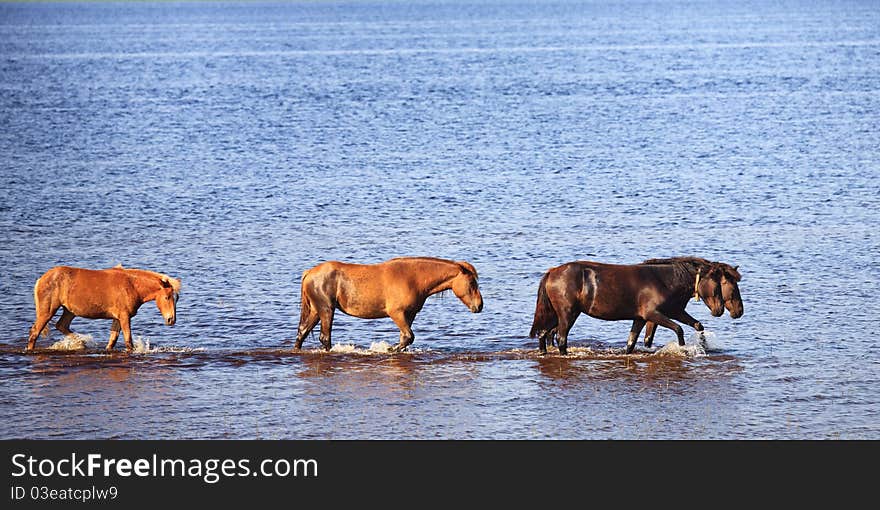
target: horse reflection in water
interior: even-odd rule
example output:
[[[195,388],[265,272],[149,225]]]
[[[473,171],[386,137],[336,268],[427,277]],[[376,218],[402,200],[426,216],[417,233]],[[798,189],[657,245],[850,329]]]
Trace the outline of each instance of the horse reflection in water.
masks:
[[[395,352],[404,350],[414,342],[412,323],[429,296],[449,289],[474,313],[479,313],[483,307],[476,269],[470,263],[426,257],[403,257],[372,265],[354,264],[332,261],[320,264],[303,273],[301,287],[301,315],[294,349],[300,349],[305,338],[320,321],[320,342],[325,350],[331,350],[331,334],[334,312],[338,309],[351,316],[368,319],[390,317],[400,329],[400,343],[391,350]]]
[[[405,397],[412,394],[420,384],[418,374],[423,364],[407,356],[382,356],[358,354],[345,354],[338,356],[328,356],[311,352],[301,355],[302,369],[297,373],[300,378],[318,382],[309,386],[307,393],[323,395],[330,390],[336,397],[340,393],[360,396],[362,398],[373,398],[383,395],[394,395]],[[333,384],[326,384],[322,381],[331,379]]]

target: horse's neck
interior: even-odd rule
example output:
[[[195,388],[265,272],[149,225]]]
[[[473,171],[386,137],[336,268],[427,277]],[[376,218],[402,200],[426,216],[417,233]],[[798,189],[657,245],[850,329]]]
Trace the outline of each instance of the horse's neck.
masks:
[[[440,271],[437,276],[429,280],[426,289],[426,295],[429,296],[443,291],[451,289],[453,280],[458,273],[458,268],[450,267],[448,271]]]
[[[679,266],[672,265],[668,266],[669,270],[669,279],[668,286],[677,295],[683,296],[687,300],[693,295],[694,291],[696,274],[699,268],[691,264],[682,264]]]
[[[148,275],[132,272],[128,272],[134,285],[141,303],[142,304],[155,299],[157,291],[161,289],[161,283],[156,279]]]

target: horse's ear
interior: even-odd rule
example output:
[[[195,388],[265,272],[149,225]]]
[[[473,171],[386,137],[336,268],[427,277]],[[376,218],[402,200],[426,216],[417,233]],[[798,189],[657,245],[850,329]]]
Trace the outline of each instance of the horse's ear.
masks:
[[[170,288],[172,287],[171,283],[168,278],[169,277],[162,277],[161,280],[160,279],[163,288]]]
[[[741,275],[739,271],[738,270],[739,266],[733,266],[731,276],[733,280],[737,282],[741,280]]]
[[[477,272],[474,266],[469,263],[470,262],[462,261],[455,262],[459,265],[463,272],[471,273],[474,277],[477,277]]]

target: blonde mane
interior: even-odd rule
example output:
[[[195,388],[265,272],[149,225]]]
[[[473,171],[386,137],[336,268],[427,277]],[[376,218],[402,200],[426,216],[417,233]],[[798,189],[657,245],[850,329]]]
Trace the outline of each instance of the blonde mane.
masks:
[[[143,269],[131,268],[124,268],[120,263],[112,268],[115,269],[120,269],[136,277],[142,277],[159,280],[165,280],[170,284],[175,294],[180,294],[181,284],[180,280],[165,274]]]

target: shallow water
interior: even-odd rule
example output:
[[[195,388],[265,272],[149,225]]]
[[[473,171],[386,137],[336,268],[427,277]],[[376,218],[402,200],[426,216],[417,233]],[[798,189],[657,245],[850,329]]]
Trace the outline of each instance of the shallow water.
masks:
[[[880,145],[880,11],[873,2],[735,2],[563,2],[509,3],[502,0],[481,5],[446,2],[307,3],[0,4],[0,353],[0,438],[880,438],[880,364],[873,333],[877,312]],[[740,265],[745,316],[713,318],[701,303],[687,308],[711,333],[705,350],[691,332],[686,349],[677,349],[672,332],[659,330],[654,349],[622,354],[629,324],[580,317],[569,338],[573,355],[538,357],[536,342],[528,338],[538,281],[545,269],[576,258],[625,263],[672,255],[696,255]],[[409,353],[387,354],[399,334],[390,320],[365,321],[336,314],[333,352],[319,353],[316,335],[301,353],[293,353],[301,271],[325,260],[375,262],[402,255],[429,255],[473,262],[479,271],[485,311],[472,315],[451,293],[431,298],[414,323],[416,341]],[[136,353],[103,353],[110,323],[75,319],[79,339],[40,338],[36,354],[22,352],[33,316],[32,283],[52,265],[109,267],[118,263],[166,272],[184,281],[176,326],[168,329],[151,303],[133,320]]]

